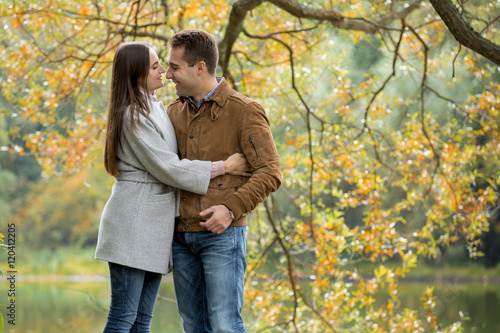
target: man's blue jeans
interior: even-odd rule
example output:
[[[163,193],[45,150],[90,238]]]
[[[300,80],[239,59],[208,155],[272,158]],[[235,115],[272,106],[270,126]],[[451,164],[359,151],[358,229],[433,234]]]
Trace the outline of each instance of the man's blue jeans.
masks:
[[[109,262],[111,286],[111,303],[106,325],[104,329],[103,333],[121,333],[123,332],[146,333],[150,332],[150,325],[157,296],[160,287],[162,274],[150,272],[125,266]]]
[[[174,284],[178,307],[186,333],[246,333],[241,315],[244,295],[244,276],[246,268],[246,227],[230,227],[219,235],[211,232],[203,232],[185,233],[175,232],[173,243],[173,254],[174,268],[173,272]]]

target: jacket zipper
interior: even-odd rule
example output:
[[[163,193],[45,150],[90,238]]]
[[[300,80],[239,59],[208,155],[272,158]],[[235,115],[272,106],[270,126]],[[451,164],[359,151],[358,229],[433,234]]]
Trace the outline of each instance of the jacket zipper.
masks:
[[[251,136],[249,136],[249,140],[252,146],[253,147],[256,154],[257,159],[259,156],[257,152],[256,148],[254,144]]]

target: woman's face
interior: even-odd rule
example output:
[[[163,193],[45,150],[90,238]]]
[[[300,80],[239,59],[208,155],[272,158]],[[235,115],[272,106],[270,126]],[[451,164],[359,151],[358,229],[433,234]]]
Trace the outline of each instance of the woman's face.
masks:
[[[153,94],[155,90],[163,86],[164,84],[162,78],[162,74],[166,72],[165,68],[159,63],[158,57],[155,51],[151,48],[149,48],[150,62],[150,66],[149,71],[146,82],[147,89],[149,94]]]

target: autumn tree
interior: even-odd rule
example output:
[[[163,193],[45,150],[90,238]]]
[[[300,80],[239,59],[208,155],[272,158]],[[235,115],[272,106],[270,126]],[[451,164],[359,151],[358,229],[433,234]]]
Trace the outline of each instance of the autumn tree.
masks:
[[[52,179],[44,179],[31,186],[31,190],[24,199],[26,203],[15,215],[10,218],[9,222],[19,226],[24,230],[29,231],[20,233],[18,241],[23,244],[29,244],[30,250],[36,251],[42,248],[52,250],[63,247],[71,247],[75,248],[89,246],[95,246],[97,240],[98,224],[103,207],[109,195],[109,187],[106,182],[106,174],[96,169],[86,170],[63,177],[56,177]]]
[[[16,181],[16,176],[10,171],[5,168],[5,166],[0,163],[0,184],[2,184],[0,187],[0,221],[6,221],[11,212],[9,205],[9,198],[13,189],[14,185]],[[6,143],[8,139],[5,128],[5,122],[0,118],[0,129],[3,131],[3,135],[0,135],[0,146]],[[0,154],[6,155],[8,152],[0,152]]]
[[[188,28],[202,28],[217,36],[220,51],[219,72],[237,89],[259,101],[267,109],[282,162],[284,185],[280,192],[258,208],[250,223],[246,306],[251,313],[249,325],[253,331],[314,332],[457,332],[462,329],[459,315],[455,324],[441,329],[434,314],[435,300],[431,289],[422,296],[425,313],[401,307],[397,286],[421,258],[435,258],[452,243],[463,241],[473,259],[480,256],[480,241],[492,225],[494,208],[498,206],[499,158],[499,23],[500,7],[497,1],[397,1],[375,0],[368,2],[339,0],[300,2],[291,0],[185,1],[29,1],[1,1],[1,93],[15,111],[3,115],[20,117],[26,124],[9,128],[10,139],[22,138],[24,143],[5,145],[13,153],[34,154],[48,176],[79,172],[84,166],[101,158],[110,63],[116,47],[124,41],[145,40],[153,44],[164,64],[167,54],[166,43],[173,32]],[[158,93],[164,101],[176,98],[168,86]],[[26,131],[29,124],[38,126],[36,131]]]

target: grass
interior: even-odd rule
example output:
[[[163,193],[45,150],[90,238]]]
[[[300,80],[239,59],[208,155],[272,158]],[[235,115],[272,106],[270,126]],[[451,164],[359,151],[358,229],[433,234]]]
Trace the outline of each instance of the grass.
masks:
[[[60,275],[109,275],[107,263],[99,260],[94,259],[95,248],[60,248],[56,250],[43,249],[39,250],[32,250],[18,248],[17,261],[17,275],[29,275],[45,276]]]
[[[425,263],[420,263],[409,275],[413,277],[438,276],[454,276],[466,278],[474,278],[478,279],[485,278],[496,278],[500,277],[500,265],[496,265],[496,267],[490,268],[486,268],[483,263],[482,263],[472,261],[464,263],[452,265],[448,263],[438,267],[436,265]]]
[[[479,281],[488,279],[497,281],[500,276],[500,265],[490,268],[485,267],[484,263],[470,260],[472,261],[456,261],[452,263],[444,263],[441,265],[436,265],[435,263],[426,261],[418,262],[416,267],[411,270],[406,276],[408,280],[450,278],[456,277],[466,280],[475,280]],[[381,265],[394,270],[400,267],[400,262],[388,261],[383,263],[363,263],[355,265],[358,273],[364,276],[373,276],[375,267],[376,269]]]

